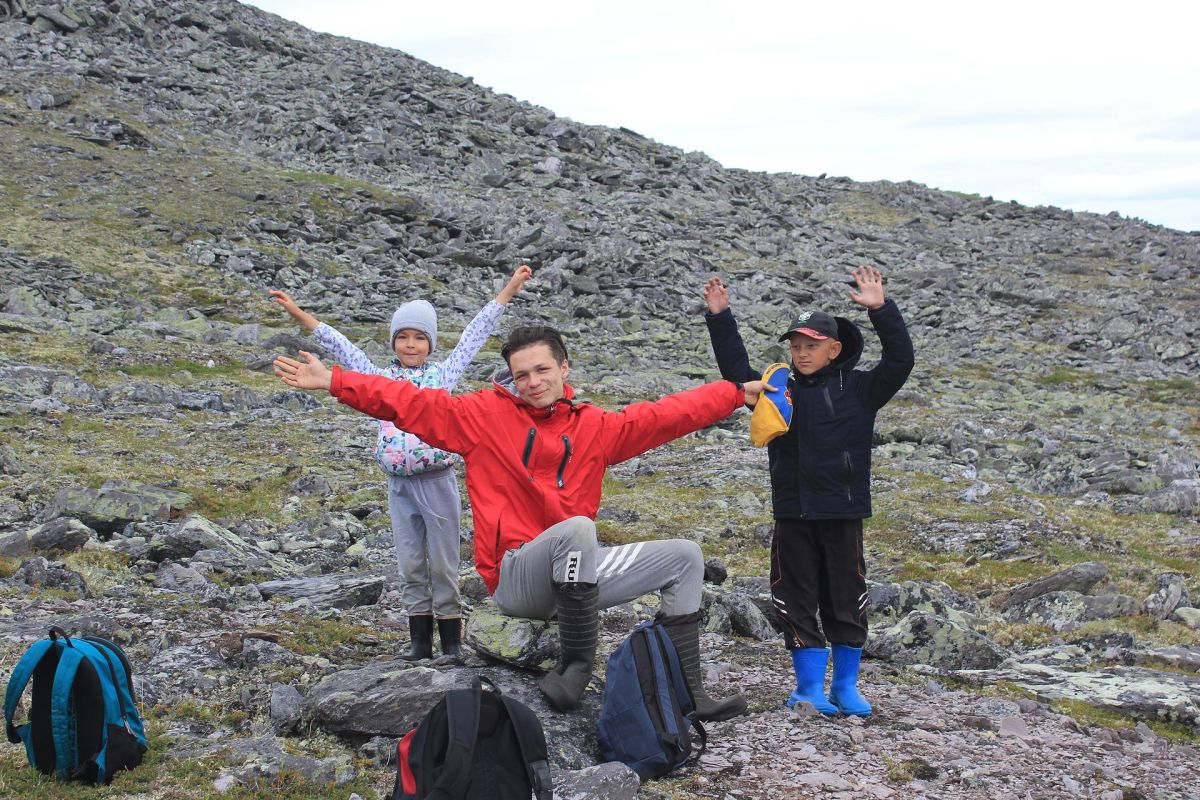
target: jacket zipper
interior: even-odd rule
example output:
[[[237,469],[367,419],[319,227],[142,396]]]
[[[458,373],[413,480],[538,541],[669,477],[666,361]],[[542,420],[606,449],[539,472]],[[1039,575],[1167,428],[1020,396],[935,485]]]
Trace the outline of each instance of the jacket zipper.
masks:
[[[536,437],[537,432],[536,427],[531,427],[528,432],[525,445],[522,456],[522,464],[528,470],[529,466],[529,462]],[[534,479],[531,472],[528,477],[531,483]]]
[[[567,435],[560,436],[564,446],[564,453],[557,472],[557,485],[559,489],[564,488],[564,472],[572,453],[572,448],[570,440]]]
[[[843,459],[846,472],[844,483],[848,502],[852,500],[851,488],[852,466],[851,458],[848,451],[843,451]]]
[[[822,385],[823,396],[828,410],[831,416],[834,414],[834,406],[827,385]]]

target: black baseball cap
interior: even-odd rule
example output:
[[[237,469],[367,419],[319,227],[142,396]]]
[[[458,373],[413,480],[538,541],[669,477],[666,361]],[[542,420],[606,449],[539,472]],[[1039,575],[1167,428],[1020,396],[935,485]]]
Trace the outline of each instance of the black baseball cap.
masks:
[[[831,339],[838,340],[838,326],[834,317],[824,312],[818,311],[802,311],[793,321],[787,330],[779,337],[779,341],[787,340],[792,334],[797,333],[819,340]]]

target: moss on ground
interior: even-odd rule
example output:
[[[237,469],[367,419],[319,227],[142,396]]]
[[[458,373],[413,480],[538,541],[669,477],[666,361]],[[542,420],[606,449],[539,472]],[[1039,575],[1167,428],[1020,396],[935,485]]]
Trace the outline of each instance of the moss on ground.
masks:
[[[393,648],[402,638],[399,634],[337,619],[322,619],[305,615],[285,613],[279,623],[280,644],[296,653],[329,658],[340,664],[366,661]]]
[[[851,224],[866,225],[883,228],[894,228],[912,220],[915,214],[909,212],[905,212],[886,205],[869,192],[852,190],[838,196],[836,203],[830,214],[830,219]]]
[[[210,713],[200,703],[174,713],[151,712],[146,718],[149,749],[141,765],[134,769],[118,773],[110,786],[95,787],[63,782],[37,772],[28,765],[23,748],[6,747],[0,750],[0,797],[28,800],[252,800],[268,796],[282,800],[308,800],[357,793],[366,800],[380,800],[389,794],[395,770],[378,768],[360,760],[355,765],[356,779],[342,785],[312,781],[294,773],[284,773],[221,791],[213,784],[225,769],[240,766],[223,755],[178,760],[171,755],[176,743],[166,732],[172,719],[191,721]],[[317,744],[311,748],[294,744],[289,748],[297,754],[315,758],[326,757],[329,753]]]

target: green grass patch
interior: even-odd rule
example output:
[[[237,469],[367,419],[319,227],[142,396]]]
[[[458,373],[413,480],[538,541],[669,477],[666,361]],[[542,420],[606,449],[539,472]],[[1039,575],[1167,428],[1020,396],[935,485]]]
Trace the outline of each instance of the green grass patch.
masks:
[[[0,556],[0,579],[6,579],[12,577],[19,568],[21,563],[21,559]]]
[[[188,721],[213,716],[201,703],[189,703],[166,714],[156,707],[147,716],[148,751],[138,768],[117,773],[111,785],[96,787],[64,782],[38,772],[28,765],[23,748],[7,747],[0,749],[0,797],[25,800],[167,800],[257,800],[266,796],[278,800],[314,800],[318,798],[347,797],[356,792],[366,800],[379,800],[387,795],[394,777],[394,769],[373,767],[363,762],[353,762],[356,777],[344,785],[310,780],[291,771],[237,785],[224,792],[218,791],[213,783],[226,768],[240,766],[221,753],[201,759],[173,759],[172,754],[182,743],[163,733],[171,719]],[[285,750],[319,759],[330,754],[318,748],[316,752],[307,752],[293,743],[285,742]]]
[[[864,224],[884,228],[894,228],[912,220],[914,215],[910,212],[904,212],[888,206],[866,191],[851,191],[837,197],[832,216],[852,224]]]
[[[249,718],[248,712],[243,709],[226,709],[217,704],[198,701],[190,698],[170,704],[161,704],[154,706],[151,712],[157,719],[190,722],[201,722],[232,729],[236,729]]]
[[[1134,727],[1142,721],[1158,735],[1179,744],[1195,746],[1200,740],[1200,730],[1182,724],[1131,717],[1109,708],[1101,708],[1078,700],[1042,700],[1034,693],[1016,684],[1007,681],[978,685],[958,679],[947,673],[940,678],[948,687],[966,690],[974,694],[1015,700],[1023,698],[1045,703],[1053,710],[1071,717],[1079,724],[1117,729]]]
[[[64,561],[73,568],[89,567],[114,571],[120,571],[126,569],[132,561],[131,555],[104,548],[81,550],[68,554]]]
[[[1067,715],[1082,725],[1096,726],[1117,729],[1135,727],[1139,722],[1143,722],[1156,734],[1177,744],[1194,746],[1200,742],[1200,731],[1185,724],[1134,718],[1111,709],[1097,707],[1081,701],[1073,700],[1053,700],[1048,703],[1053,710]]]
[[[0,797],[27,800],[99,800],[150,797],[178,796],[157,793],[169,780],[164,770],[164,758],[172,749],[173,741],[164,734],[162,726],[147,718],[146,725],[148,750],[137,769],[118,772],[110,786],[96,787],[64,782],[42,774],[29,766],[23,747],[0,747]]]
[[[280,645],[301,655],[317,655],[336,660],[339,656],[354,655],[358,650],[360,655],[372,655],[380,648],[401,640],[400,634],[335,619],[325,619],[286,613],[280,624]]]
[[[885,776],[888,781],[896,783],[907,783],[914,780],[928,781],[936,779],[940,771],[921,758],[912,758],[899,761],[885,756],[884,761],[886,765]]]
[[[115,371],[132,378],[141,378],[155,381],[176,382],[180,372],[188,372],[194,380],[207,380],[222,379],[261,386],[278,383],[275,379],[247,370],[244,364],[232,361],[226,357],[221,360],[213,359],[213,366],[209,366],[205,363],[184,359],[175,359],[166,363],[140,363],[123,366]]]
[[[208,518],[238,518],[259,517],[276,521],[280,518],[282,502],[286,494],[282,489],[299,476],[278,473],[262,475],[225,486],[208,483],[185,486],[181,489],[192,495],[195,509]]]

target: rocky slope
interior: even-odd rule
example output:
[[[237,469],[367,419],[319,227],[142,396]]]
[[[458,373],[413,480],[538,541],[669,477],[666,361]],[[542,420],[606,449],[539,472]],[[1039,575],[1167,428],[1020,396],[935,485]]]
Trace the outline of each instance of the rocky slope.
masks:
[[[869,721],[826,720],[783,711],[788,665],[763,609],[770,517],[765,455],[747,444],[744,415],[613,470],[599,524],[609,542],[678,534],[698,539],[711,559],[706,642],[711,680],[750,696],[752,715],[715,726],[699,765],[639,789],[644,797],[1190,797],[1199,794],[1200,640],[1195,565],[1200,546],[1199,237],[1128,219],[1023,206],[919,186],[736,171],[627,131],[580,125],[394,51],[316,33],[236,3],[115,0],[21,10],[0,24],[0,430],[0,663],[6,667],[51,624],[107,634],[125,644],[137,667],[154,738],[150,763],[100,795],[143,797],[380,796],[389,782],[391,742],[445,688],[483,669],[535,708],[550,730],[564,796],[626,796],[639,791],[629,772],[598,766],[590,729],[600,702],[599,681],[579,714],[556,715],[539,700],[531,671],[554,651],[553,627],[501,631],[464,559],[464,587],[474,604],[471,658],[396,672],[405,623],[394,588],[385,500],[368,452],[369,423],[319,397],[285,391],[267,372],[272,355],[306,345],[264,292],[283,287],[380,358],[390,310],[417,295],[440,308],[445,345],[520,262],[537,274],[502,322],[548,320],[568,333],[576,388],[609,408],[716,377],[700,312],[703,279],[724,274],[755,359],[781,359],[774,336],[800,305],[817,304],[863,321],[838,282],[858,263],[878,264],[911,325],[919,363],[907,387],[879,417],[875,516],[867,530],[873,611],[867,692],[879,710]],[[0,797],[58,797],[10,747],[0,758]],[[606,648],[654,607],[650,601],[605,613]],[[336,700],[344,684],[378,687],[349,710]],[[482,383],[499,360],[490,348],[467,375]]]

